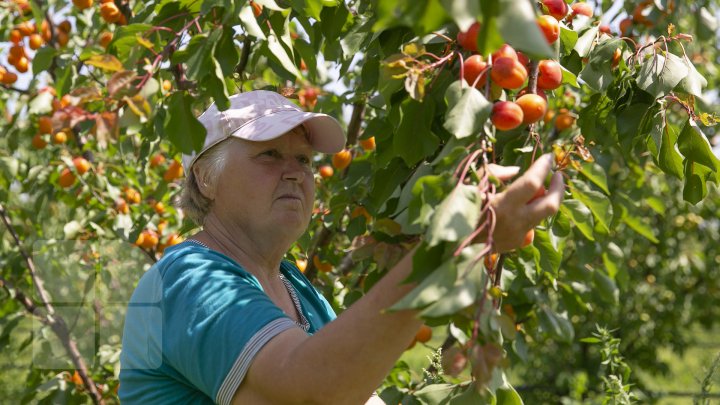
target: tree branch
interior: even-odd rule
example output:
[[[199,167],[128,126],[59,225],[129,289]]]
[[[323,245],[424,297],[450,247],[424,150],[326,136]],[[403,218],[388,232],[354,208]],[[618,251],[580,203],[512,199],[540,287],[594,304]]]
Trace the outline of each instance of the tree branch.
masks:
[[[352,114],[351,119],[348,125],[347,135],[348,135],[347,141],[347,145],[354,145],[359,137],[360,129],[363,116],[366,104],[364,98],[353,104],[354,108]]]
[[[241,53],[240,60],[235,70],[236,73],[241,76],[245,69],[249,60],[250,53],[250,49],[252,45],[252,38],[247,34],[243,40],[243,43]]]
[[[48,294],[44,287],[42,279],[38,277],[34,263],[32,259],[22,247],[22,243],[12,224],[10,217],[2,204],[0,204],[0,215],[5,226],[10,233],[20,253],[24,259],[36,288],[42,305],[48,313],[40,320],[50,327],[63,344],[92,399],[94,404],[104,404],[104,401],[95,384],[88,374],[87,367],[78,349],[75,341],[71,336],[66,324],[64,320],[61,316],[56,314],[54,309],[50,302]],[[20,291],[16,290],[15,297],[31,314],[38,316],[38,309],[32,301]],[[1,283],[5,284],[4,279]]]

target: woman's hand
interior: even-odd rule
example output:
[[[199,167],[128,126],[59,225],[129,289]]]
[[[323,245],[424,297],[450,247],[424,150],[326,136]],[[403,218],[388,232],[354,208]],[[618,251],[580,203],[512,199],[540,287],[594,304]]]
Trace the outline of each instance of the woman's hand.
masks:
[[[526,234],[545,218],[555,214],[559,209],[564,193],[564,183],[561,173],[555,173],[552,178],[549,190],[544,194],[544,181],[552,168],[552,154],[545,154],[535,161],[531,167],[520,177],[514,181],[503,191],[495,195],[491,203],[494,208],[496,216],[496,223],[493,235],[494,249],[499,252],[505,252],[522,246]],[[503,181],[509,180],[519,172],[519,168],[515,166],[505,167],[491,164],[490,170],[494,176]]]

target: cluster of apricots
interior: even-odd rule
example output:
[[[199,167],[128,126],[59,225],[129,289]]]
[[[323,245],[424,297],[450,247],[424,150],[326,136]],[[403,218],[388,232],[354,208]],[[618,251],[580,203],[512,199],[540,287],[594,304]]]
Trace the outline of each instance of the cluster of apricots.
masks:
[[[561,86],[563,77],[561,65],[557,61],[550,59],[538,61],[536,93],[532,93],[527,86],[530,62],[528,57],[512,48],[509,44],[505,44],[485,60],[477,51],[477,38],[480,28],[479,23],[475,23],[466,31],[458,33],[457,40],[460,47],[473,53],[463,63],[462,77],[467,83],[479,89],[483,89],[489,86],[489,94],[493,100],[499,99],[503,90],[514,93],[514,100],[496,101],[493,105],[491,116],[492,123],[498,130],[508,131],[523,125],[530,125],[543,119],[550,122],[554,117],[548,117],[548,108],[546,91],[552,91]],[[560,20],[572,19],[580,15],[589,17],[593,15],[592,7],[584,2],[575,3],[570,7],[562,0],[542,0],[542,9],[544,14],[538,17],[536,21],[548,44],[553,45],[560,37]],[[555,120],[558,130],[569,128],[574,122],[571,115],[562,115],[562,119]]]
[[[100,0],[100,14],[105,22],[121,25],[127,25],[127,20],[124,14],[120,10],[113,0]],[[74,6],[81,10],[87,9],[93,6],[95,0],[73,0]]]
[[[329,164],[322,165],[318,168],[318,172],[321,178],[329,178],[333,176],[336,170],[341,172],[349,166],[353,158],[353,152],[349,149],[343,149],[343,150],[333,155],[331,161],[333,165],[327,165]],[[374,137],[368,137],[358,140],[358,143],[363,150],[367,152],[374,150],[376,146]]]
[[[29,69],[31,58],[26,48],[35,51],[53,39],[58,46],[63,47],[68,43],[71,29],[71,23],[66,20],[58,24],[53,28],[47,19],[42,21],[39,31],[33,21],[24,21],[14,26],[9,35],[9,39],[12,45],[9,49],[7,59],[7,63],[15,68],[18,73],[26,73]],[[17,81],[17,74],[0,65],[0,82],[6,85],[10,85]]]

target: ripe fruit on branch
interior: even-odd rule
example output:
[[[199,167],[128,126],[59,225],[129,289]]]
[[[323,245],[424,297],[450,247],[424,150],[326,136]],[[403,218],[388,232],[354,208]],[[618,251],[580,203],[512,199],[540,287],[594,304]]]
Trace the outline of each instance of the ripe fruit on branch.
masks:
[[[125,197],[127,201],[131,204],[139,204],[141,201],[141,194],[136,190],[132,188],[126,188],[125,191]]]
[[[172,88],[172,83],[171,81],[166,79],[167,80],[163,80],[162,85],[163,90],[166,92],[170,91]]]
[[[299,258],[295,260],[295,263],[299,270],[304,273],[307,267],[308,262],[307,259]]]
[[[164,205],[160,200],[153,205],[153,210],[159,215],[161,215],[165,213],[165,207]]]
[[[501,57],[493,61],[493,63],[490,75],[493,81],[503,88],[508,89],[516,89],[522,87],[527,77],[527,71],[523,65],[516,59],[514,60],[508,57]]]
[[[168,168],[163,175],[163,181],[170,182],[183,176],[183,168],[181,164],[176,160],[172,160]]]
[[[482,88],[487,82],[487,70],[488,64],[483,59],[481,55],[472,55],[464,62],[463,69],[463,77],[468,84],[472,86],[475,82],[475,88]]]
[[[93,4],[93,0],[72,0],[73,3],[78,9],[83,10],[88,8],[92,6]]]
[[[74,183],[76,179],[75,175],[72,172],[69,168],[64,168],[61,172],[58,180],[58,184],[62,187],[65,188],[71,187]]]
[[[572,17],[574,17],[578,15],[582,15],[588,17],[592,17],[593,15],[593,11],[592,6],[587,3],[583,2],[579,2],[577,3],[576,3],[571,6],[572,12]]]
[[[506,57],[516,61],[518,60],[518,54],[514,48],[508,44],[503,44],[497,51],[492,54],[492,60],[494,65],[496,60],[502,57]]]
[[[560,27],[557,19],[552,16],[548,15],[542,15],[537,18],[537,23],[542,32],[547,40],[548,44],[552,44],[559,38],[560,32]]]
[[[623,36],[631,36],[632,34],[633,20],[630,18],[626,18],[620,21],[619,25],[620,35]]]
[[[114,35],[110,32],[108,31],[104,31],[100,34],[99,39],[99,43],[101,47],[106,48],[107,48],[109,44],[112,40]]]
[[[518,98],[515,102],[523,110],[523,119],[522,123],[526,125],[536,122],[543,118],[547,110],[547,103],[545,99],[539,95],[535,94],[525,94]]]
[[[528,246],[533,243],[534,237],[534,233],[535,235],[534,229],[530,229],[525,235],[521,248],[523,248]]]
[[[318,171],[321,177],[324,178],[329,178],[333,176],[334,172],[332,166],[328,165],[323,165],[319,167]]]
[[[338,170],[343,170],[348,167],[352,160],[352,155],[350,151],[344,148],[343,150],[333,155],[332,159],[332,163],[334,167]]]
[[[489,269],[494,269],[498,259],[498,254],[496,253],[487,253],[484,258],[484,262],[486,269],[491,270]]]
[[[31,145],[36,149],[42,149],[46,147],[47,146],[47,142],[45,141],[40,133],[36,133],[33,137],[31,141]]]
[[[566,109],[561,109],[555,118],[555,126],[558,131],[561,131],[572,127],[575,121],[575,117]]]
[[[538,69],[538,74],[537,85],[538,89],[547,90],[553,90],[560,86],[562,82],[562,72],[561,65],[557,62],[553,60],[543,60],[539,62]]]
[[[564,19],[568,12],[568,7],[564,0],[542,0],[543,8],[544,12],[554,17],[558,20]]]
[[[53,132],[53,130],[52,119],[48,116],[43,116],[38,119],[38,128],[40,133],[43,134],[49,134]]]
[[[11,30],[9,37],[10,41],[10,42],[16,45],[19,45],[22,40],[22,35],[19,30],[15,29]]]
[[[613,54],[611,66],[613,68],[617,67],[617,65],[618,65],[622,55],[622,52],[620,48],[616,48]]]
[[[497,129],[505,131],[514,129],[523,123],[523,111],[520,106],[513,102],[507,101],[501,101],[494,104],[491,113],[491,120],[493,124]]]
[[[107,2],[101,4],[100,8],[100,12],[102,17],[106,22],[111,23],[115,23],[120,21],[122,15],[119,9],[114,2]]]
[[[418,342],[423,343],[427,343],[432,337],[432,329],[428,326],[424,324],[423,324],[418,331],[415,336],[415,340]]]
[[[365,139],[361,139],[358,141],[363,150],[368,151],[373,150],[376,148],[375,137],[370,137]]]
[[[612,32],[610,26],[604,24],[599,26],[599,31],[602,33],[604,33],[610,36],[612,36]]]
[[[73,159],[73,163],[78,173],[81,175],[85,173],[89,170],[91,166],[90,164],[85,158],[78,156]]]
[[[262,14],[263,6],[256,3],[257,2],[251,1],[249,1],[251,8],[252,6],[253,13],[255,17],[259,17]]]
[[[326,262],[322,262],[319,258],[320,257],[316,255],[314,256],[313,257],[313,263],[316,268],[318,271],[327,273],[332,271],[333,267],[332,264]]]
[[[165,156],[159,153],[154,155],[153,155],[150,160],[150,167],[156,167],[164,163],[166,159],[165,160]]]
[[[372,217],[365,207],[361,206],[357,206],[352,210],[350,214],[350,218],[353,219],[360,216],[364,216],[367,224],[371,221]]]
[[[466,50],[473,52],[477,52],[477,39],[478,33],[480,29],[480,25],[477,21],[471,25],[467,31],[458,33],[457,37],[457,41],[460,46]]]
[[[148,250],[155,248],[158,244],[159,238],[156,232],[152,230],[146,229],[140,233],[135,243],[138,246]]]
[[[66,142],[68,138],[67,134],[63,131],[57,131],[52,137],[52,142],[55,144],[62,144]]]
[[[38,34],[32,34],[29,39],[29,46],[32,50],[36,50],[40,48],[44,42],[42,37]]]

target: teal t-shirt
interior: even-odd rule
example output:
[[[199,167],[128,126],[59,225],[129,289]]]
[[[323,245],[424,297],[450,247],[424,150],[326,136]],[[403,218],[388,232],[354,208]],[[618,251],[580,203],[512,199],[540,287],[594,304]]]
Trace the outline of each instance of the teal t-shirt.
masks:
[[[184,242],[167,249],[163,258],[147,271],[140,280],[131,298],[126,315],[122,343],[119,397],[123,404],[229,404],[255,356],[265,343],[281,332],[300,327],[269,299],[256,278],[227,256],[191,242]],[[280,271],[293,287],[302,307],[302,312],[310,326],[307,333],[312,334],[336,317],[329,304],[292,263],[283,260]]]

